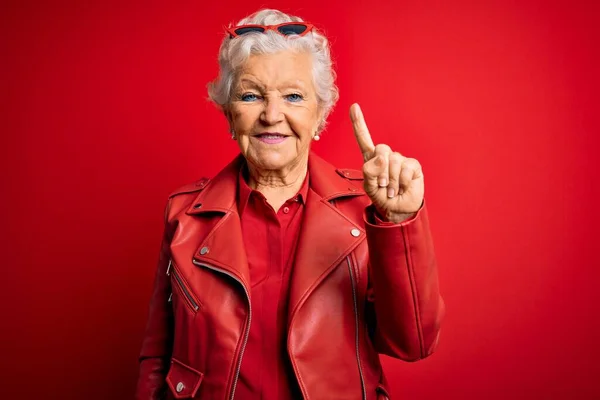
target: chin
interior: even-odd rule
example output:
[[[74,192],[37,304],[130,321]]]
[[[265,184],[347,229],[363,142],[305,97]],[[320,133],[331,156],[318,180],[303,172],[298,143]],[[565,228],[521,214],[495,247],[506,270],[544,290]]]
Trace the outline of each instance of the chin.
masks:
[[[279,170],[283,169],[289,165],[290,165],[290,162],[287,162],[283,160],[279,160],[265,159],[266,160],[261,160],[258,164],[262,169],[269,170]]]
[[[293,158],[280,154],[266,154],[256,158],[253,163],[258,167],[267,170],[278,170],[282,169],[291,164]]]

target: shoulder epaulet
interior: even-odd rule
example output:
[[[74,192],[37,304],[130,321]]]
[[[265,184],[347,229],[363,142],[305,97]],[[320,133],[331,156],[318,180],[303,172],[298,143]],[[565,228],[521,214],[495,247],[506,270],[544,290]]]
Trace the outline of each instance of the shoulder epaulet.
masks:
[[[341,176],[349,180],[362,180],[364,179],[363,172],[359,170],[351,169],[336,169],[336,172]]]
[[[198,180],[196,182],[185,185],[172,192],[168,197],[171,198],[180,194],[198,192],[202,190],[207,186],[211,179],[206,177]]]

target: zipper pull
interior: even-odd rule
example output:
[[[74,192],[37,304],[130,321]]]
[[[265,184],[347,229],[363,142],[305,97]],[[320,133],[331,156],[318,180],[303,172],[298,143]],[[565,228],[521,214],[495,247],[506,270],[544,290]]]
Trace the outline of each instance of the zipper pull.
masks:
[[[168,299],[168,302],[171,302],[172,300],[172,291]]]
[[[172,259],[170,259],[169,262],[166,273],[167,277],[168,276],[170,275],[170,271],[172,264]]]

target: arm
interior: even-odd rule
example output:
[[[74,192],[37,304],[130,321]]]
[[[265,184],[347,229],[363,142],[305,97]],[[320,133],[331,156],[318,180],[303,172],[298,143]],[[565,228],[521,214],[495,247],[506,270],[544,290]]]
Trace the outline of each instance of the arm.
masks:
[[[170,257],[170,247],[171,235],[167,219],[170,201],[165,210],[165,227],[160,252],[158,265],[154,281],[154,287],[150,302],[148,319],[139,360],[139,375],[136,393],[136,400],[156,400],[164,398],[166,387],[165,380],[170,364],[173,336],[173,312],[171,304],[168,300],[171,292],[171,284],[167,273]]]
[[[370,294],[367,309],[376,314],[373,329],[375,346],[378,352],[408,361],[416,361],[430,355],[437,347],[440,329],[440,324],[444,314],[444,304],[439,292],[437,268],[426,208],[424,202],[415,216],[397,224],[382,223],[377,221],[372,206],[367,207],[365,214],[365,224],[370,257]]]

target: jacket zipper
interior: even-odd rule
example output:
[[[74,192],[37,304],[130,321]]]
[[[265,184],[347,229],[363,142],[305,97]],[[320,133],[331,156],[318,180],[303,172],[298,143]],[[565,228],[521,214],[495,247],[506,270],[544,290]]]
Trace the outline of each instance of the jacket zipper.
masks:
[[[235,375],[230,396],[230,400],[233,400],[235,393],[239,376],[243,356],[248,339],[252,315],[251,305],[250,301],[250,297],[248,291],[240,279],[239,279],[234,275],[222,269],[213,266],[208,264],[199,262],[194,259],[192,261],[195,265],[207,268],[224,274],[232,278],[238,282],[243,288],[247,298],[249,307],[249,311],[247,320],[246,329],[243,340],[242,346],[238,357]]]
[[[358,310],[358,303],[357,296],[356,283],[351,261],[350,255],[348,255],[347,259],[349,274],[351,279],[355,318],[355,326],[356,354],[361,383],[362,393],[362,398],[366,400],[367,397],[363,373],[361,364],[359,346],[359,334],[360,324]]]
[[[185,298],[186,298],[189,305],[194,311],[198,311],[199,306],[183,283],[183,282],[177,271],[173,266],[172,260],[170,262],[167,271],[167,275],[172,274],[175,279]],[[172,293],[168,300],[171,300]]]
[[[385,400],[389,400],[389,396],[388,393],[384,387],[380,383],[378,387],[377,386],[377,391],[381,393],[383,395]]]

